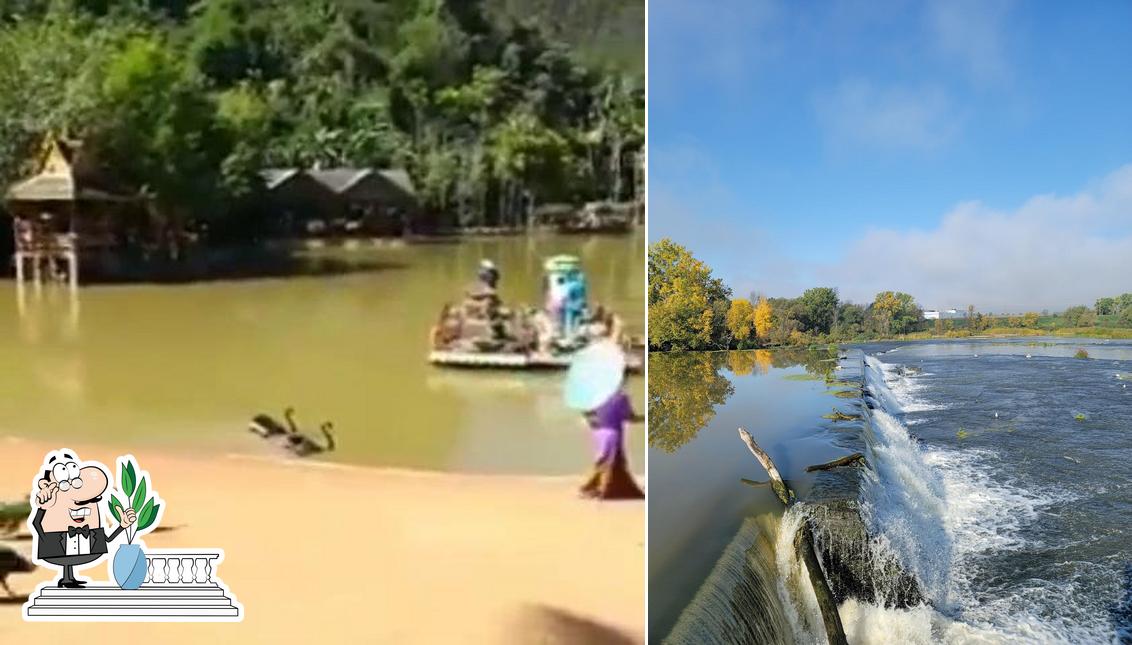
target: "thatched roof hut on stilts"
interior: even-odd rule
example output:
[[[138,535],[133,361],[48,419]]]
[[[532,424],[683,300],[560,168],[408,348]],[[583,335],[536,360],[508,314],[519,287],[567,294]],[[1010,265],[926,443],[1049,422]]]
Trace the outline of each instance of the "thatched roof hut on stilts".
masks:
[[[17,282],[21,287],[27,279],[27,268],[31,268],[31,278],[38,287],[45,278],[60,282],[66,281],[73,289],[78,286],[80,262],[87,256],[118,246],[123,240],[122,233],[130,216],[144,216],[139,195],[115,182],[80,143],[50,136],[42,149],[37,174],[12,185],[5,195],[6,208],[12,218],[14,258]]]

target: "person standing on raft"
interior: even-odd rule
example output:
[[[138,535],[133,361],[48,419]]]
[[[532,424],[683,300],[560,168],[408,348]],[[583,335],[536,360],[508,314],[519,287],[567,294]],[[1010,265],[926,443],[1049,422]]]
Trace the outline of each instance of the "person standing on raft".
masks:
[[[497,285],[500,277],[500,273],[493,261],[487,259],[483,259],[480,264],[480,268],[478,272],[477,277],[480,287],[485,291],[489,291],[493,293],[497,290]]]
[[[590,428],[595,452],[594,464],[590,474],[579,490],[580,496],[599,499],[641,499],[646,497],[634,480],[629,470],[624,448],[624,427],[626,423],[643,421],[643,417],[634,412],[628,396],[624,391],[625,357],[620,347],[610,342],[598,342],[581,351],[570,366],[565,392],[567,406],[582,411]]]

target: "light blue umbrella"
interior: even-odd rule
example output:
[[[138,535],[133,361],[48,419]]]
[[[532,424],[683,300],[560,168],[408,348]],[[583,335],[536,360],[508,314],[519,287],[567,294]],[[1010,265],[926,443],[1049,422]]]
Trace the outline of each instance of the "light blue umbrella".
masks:
[[[573,359],[568,372],[564,392],[566,405],[574,410],[590,411],[605,403],[619,388],[623,379],[626,365],[624,351],[616,344],[609,341],[600,341],[580,350]]]

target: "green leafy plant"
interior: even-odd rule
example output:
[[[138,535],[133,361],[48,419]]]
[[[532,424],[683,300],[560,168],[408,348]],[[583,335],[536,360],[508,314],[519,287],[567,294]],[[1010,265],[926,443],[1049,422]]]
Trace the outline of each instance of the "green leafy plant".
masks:
[[[965,429],[961,428],[960,428],[957,433],[957,438],[961,440],[966,438],[969,434]]]
[[[1086,350],[1082,348],[1083,349],[1078,349],[1074,355],[1074,358],[1085,359],[1089,358],[1089,354]]]
[[[1083,413],[1075,413],[1074,418],[1078,421],[1082,421],[1086,420],[1086,415]]]
[[[116,520],[122,522],[121,514],[127,507],[135,510],[137,516],[135,525],[127,530],[127,539],[130,544],[135,536],[139,531],[144,531],[153,525],[157,518],[161,507],[157,500],[156,495],[147,498],[147,482],[144,476],[138,477],[138,472],[131,460],[124,460],[124,466],[119,468],[121,475],[120,489],[129,505],[128,507],[112,494],[110,501],[110,512]]]

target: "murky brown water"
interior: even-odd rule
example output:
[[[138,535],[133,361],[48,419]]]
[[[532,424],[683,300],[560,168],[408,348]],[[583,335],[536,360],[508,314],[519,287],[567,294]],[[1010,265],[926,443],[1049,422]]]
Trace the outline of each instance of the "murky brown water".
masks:
[[[86,286],[80,290],[76,308],[62,291],[28,292],[22,312],[11,280],[0,285],[0,434],[78,443],[103,441],[120,445],[166,445],[183,451],[279,453],[246,430],[247,421],[258,412],[277,414],[292,404],[304,429],[313,431],[323,419],[334,420],[340,445],[327,459],[356,463],[445,470],[557,474],[581,471],[590,459],[584,423],[560,403],[563,373],[471,372],[435,368],[426,362],[428,332],[444,302],[456,300],[473,277],[480,258],[493,258],[502,271],[501,292],[506,302],[540,303],[541,262],[549,254],[572,253],[581,256],[590,280],[591,297],[621,313],[631,334],[644,333],[645,240],[641,231],[622,237],[534,236],[337,253],[337,257],[392,267],[333,276],[203,282],[185,285]],[[644,427],[635,425],[630,434],[630,459],[637,472],[644,468]],[[644,409],[644,380],[636,376],[629,382],[636,407]]]

